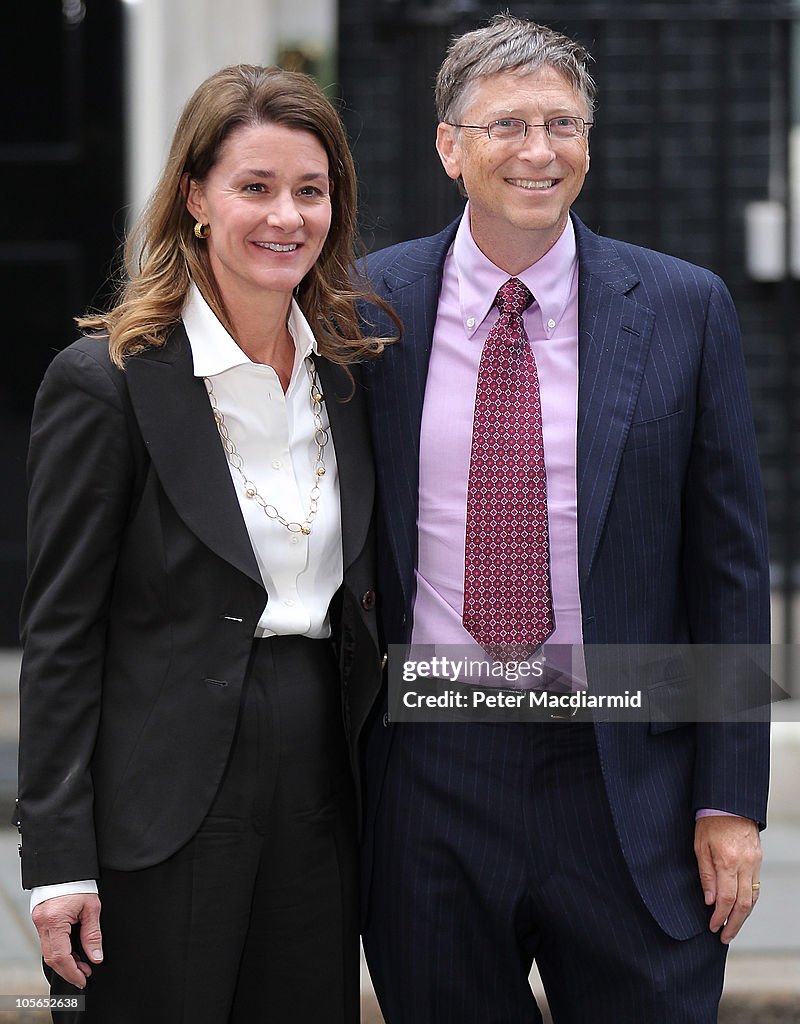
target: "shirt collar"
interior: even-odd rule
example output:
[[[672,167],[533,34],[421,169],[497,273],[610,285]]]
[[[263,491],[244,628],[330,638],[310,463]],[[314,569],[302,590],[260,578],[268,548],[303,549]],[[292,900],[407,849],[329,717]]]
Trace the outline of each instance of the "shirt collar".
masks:
[[[182,315],[183,323],[190,343],[195,377],[211,377],[237,366],[254,364],[225,329],[203,297],[196,285],[192,281]],[[312,353],[318,354],[317,344],[308,322],[297,303],[292,298],[288,322],[288,328],[295,347],[295,356],[292,377],[293,381],[305,358]]]
[[[453,242],[453,256],[458,280],[461,317],[467,335],[471,337],[486,317],[492,307],[496,293],[509,276],[489,260],[479,249],[472,236],[469,224],[469,205],[468,203]],[[535,263],[515,276],[533,292],[540,311],[544,336],[549,337],[556,328],[566,310],[578,264],[576,239],[572,220],[568,217],[564,231],[550,250]]]

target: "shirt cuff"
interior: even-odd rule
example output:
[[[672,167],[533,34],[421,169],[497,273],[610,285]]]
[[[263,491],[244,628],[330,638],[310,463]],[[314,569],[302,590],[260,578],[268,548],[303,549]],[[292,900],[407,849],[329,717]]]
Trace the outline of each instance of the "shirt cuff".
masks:
[[[696,811],[696,820],[697,820],[703,817],[714,816],[728,816],[740,818],[744,816],[735,814],[731,812],[717,809],[701,808]]]
[[[81,880],[33,887],[31,891],[30,902],[31,914],[36,906],[49,899],[67,895],[80,894],[98,894],[97,884],[95,880]]]

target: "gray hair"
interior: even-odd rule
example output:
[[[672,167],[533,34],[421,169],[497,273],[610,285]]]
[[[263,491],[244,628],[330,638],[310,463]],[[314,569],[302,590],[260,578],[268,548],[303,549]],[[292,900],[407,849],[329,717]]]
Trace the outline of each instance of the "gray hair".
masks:
[[[549,27],[530,21],[517,18],[508,12],[495,15],[487,25],[453,39],[437,76],[435,93],[438,119],[442,122],[457,122],[461,120],[472,85],[482,77],[502,72],[529,73],[548,65],[559,71],[583,99],[590,117],[594,108],[596,86],[586,66],[591,57],[582,45]]]

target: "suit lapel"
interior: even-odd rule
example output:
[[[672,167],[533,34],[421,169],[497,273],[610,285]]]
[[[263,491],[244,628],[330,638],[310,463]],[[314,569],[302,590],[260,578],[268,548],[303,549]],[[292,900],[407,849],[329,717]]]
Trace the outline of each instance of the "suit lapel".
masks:
[[[613,245],[586,229],[575,217],[580,268],[579,291],[579,380],[577,458],[578,542],[580,584],[586,585],[603,529],[647,359],[654,322],[654,313],[628,294],[639,279],[632,269],[621,261]]]
[[[382,501],[392,512],[393,527],[388,534],[406,599],[410,604],[417,553],[417,523],[419,476],[419,457],[422,411],[432,341],[436,320],[444,260],[458,226],[456,222],[437,235],[409,245],[374,284],[378,293],[392,305],[403,323],[403,335],[369,369],[376,396],[370,404],[378,471],[381,481]]]
[[[320,357],[314,357],[327,411],[334,443],[339,481],[341,511],[343,562],[345,571],[363,550],[372,516],[374,493],[374,474],[368,424],[363,398],[363,390],[358,383],[351,398],[352,386],[342,368]]]
[[[149,350],[129,360],[126,371],[130,396],[143,438],[164,490],[176,510],[188,527],[208,547],[258,583],[263,584],[232,482],[203,381],[194,376],[190,347],[182,325],[177,325],[162,348]]]

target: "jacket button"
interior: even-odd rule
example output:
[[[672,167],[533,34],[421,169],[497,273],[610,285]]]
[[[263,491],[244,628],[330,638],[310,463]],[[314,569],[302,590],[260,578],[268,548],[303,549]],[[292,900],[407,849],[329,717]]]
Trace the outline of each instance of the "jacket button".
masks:
[[[363,609],[367,610],[371,610],[375,607],[376,601],[376,596],[375,591],[369,590],[361,597],[361,604]]]
[[[388,654],[384,653],[381,660],[381,670],[383,670],[386,666],[388,662]]]
[[[382,724],[384,728],[389,726],[390,722],[389,712],[384,712],[382,719]]]

